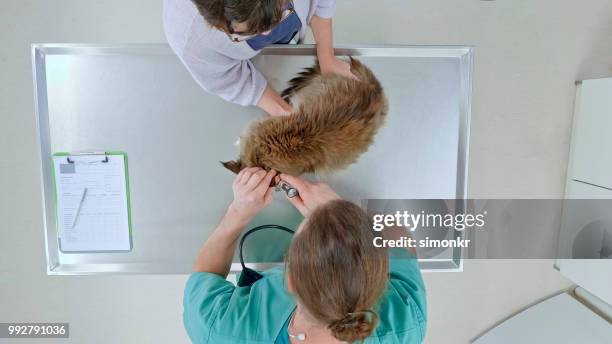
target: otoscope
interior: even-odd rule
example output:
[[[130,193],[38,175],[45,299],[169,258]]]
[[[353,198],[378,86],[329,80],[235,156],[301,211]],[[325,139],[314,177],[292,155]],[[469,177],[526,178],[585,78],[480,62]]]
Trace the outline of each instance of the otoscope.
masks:
[[[292,198],[298,196],[299,194],[298,190],[293,187],[292,185],[283,180],[281,180],[277,183],[276,187],[276,191],[283,191],[286,193],[287,197]]]
[[[284,191],[288,198],[293,198],[299,195],[299,193],[297,189],[287,182],[281,179],[279,175],[278,174],[275,178],[274,176],[274,181],[276,182],[275,187],[275,191]]]

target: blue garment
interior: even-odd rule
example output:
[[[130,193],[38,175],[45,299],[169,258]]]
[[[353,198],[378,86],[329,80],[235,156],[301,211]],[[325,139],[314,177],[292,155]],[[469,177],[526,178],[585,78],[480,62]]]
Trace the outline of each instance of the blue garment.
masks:
[[[291,318],[291,315],[285,322],[279,334],[274,343],[275,344],[291,344],[290,341],[288,334],[288,329]]]
[[[247,40],[247,44],[254,50],[258,51],[272,44],[288,44],[300,30],[302,25],[301,21],[296,12],[292,11],[289,16],[285,18],[279,23],[267,34],[260,34]],[[293,5],[288,8],[293,10]]]
[[[283,340],[288,341],[288,321],[296,306],[295,300],[286,289],[284,271],[279,267],[264,272],[264,277],[249,287],[237,287],[218,275],[202,272],[193,273],[186,285],[183,304],[184,308],[183,319],[186,330],[194,344],[284,344]],[[365,340],[364,344],[392,343],[421,344],[425,335],[427,317],[425,287],[416,258],[392,258],[390,262],[388,287],[375,309],[379,316],[379,324],[370,337]]]

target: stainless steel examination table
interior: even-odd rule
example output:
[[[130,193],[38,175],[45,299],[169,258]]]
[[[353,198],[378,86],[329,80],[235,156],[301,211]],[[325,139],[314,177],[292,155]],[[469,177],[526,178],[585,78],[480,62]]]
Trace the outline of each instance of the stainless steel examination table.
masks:
[[[243,108],[206,93],[198,86],[166,45],[57,45],[42,44],[33,46],[33,65],[42,180],[43,204],[48,274],[146,273],[151,274],[188,273],[198,249],[214,228],[232,197],[231,186],[233,175],[219,165],[219,161],[237,158],[238,150],[234,143],[248,123],[263,114],[258,108]],[[337,49],[337,55],[358,57],[375,72],[385,88],[390,102],[389,117],[369,151],[353,166],[326,179],[342,196],[355,201],[374,198],[432,198],[445,199],[466,198],[472,59],[472,49],[468,47],[435,47],[382,46],[378,47],[346,47]],[[129,160],[133,250],[128,253],[65,254],[58,250],[55,208],[52,186],[51,155],[59,151],[85,151],[117,150],[126,152]],[[312,45],[268,47],[253,61],[277,90],[282,90],[287,80],[314,61],[315,50]],[[290,239],[284,232],[266,232],[247,244],[246,258],[254,267],[262,269],[281,261]],[[272,204],[251,225],[270,223],[296,228],[302,218],[279,193]],[[461,269],[461,249],[448,249],[437,256],[419,261],[424,270],[452,271]],[[239,264],[233,264],[232,269],[239,270]]]

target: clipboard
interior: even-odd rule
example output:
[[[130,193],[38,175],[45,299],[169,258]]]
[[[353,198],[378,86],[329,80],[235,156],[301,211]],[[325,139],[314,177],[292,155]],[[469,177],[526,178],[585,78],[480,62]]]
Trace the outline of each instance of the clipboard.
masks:
[[[59,250],[63,253],[126,253],[133,250],[131,209],[127,153],[118,151],[106,152],[58,152],[52,155],[52,169],[53,191],[55,198],[55,215]]]

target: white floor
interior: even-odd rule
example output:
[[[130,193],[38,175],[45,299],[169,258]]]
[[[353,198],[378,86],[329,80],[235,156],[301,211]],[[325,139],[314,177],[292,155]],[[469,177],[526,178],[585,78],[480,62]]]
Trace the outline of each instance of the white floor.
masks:
[[[336,19],[336,43],[392,44],[468,44],[476,47],[470,179],[471,196],[481,198],[562,197],[568,152],[575,79],[612,76],[612,3],[608,0],[570,0],[458,1],[444,0],[380,1],[355,0],[339,2]],[[29,48],[31,42],[66,42],[135,43],[164,41],[161,23],[161,1],[1,0],[0,7],[0,146],[3,154],[0,164],[0,321],[63,321],[71,323],[71,343],[171,343],[188,342],[181,325],[181,292],[186,276],[47,277],[44,272],[44,252]],[[467,343],[486,329],[526,306],[568,287],[569,283],[554,270],[550,261],[466,261],[464,273],[441,273],[426,275],[429,297],[429,330],[427,343]]]

